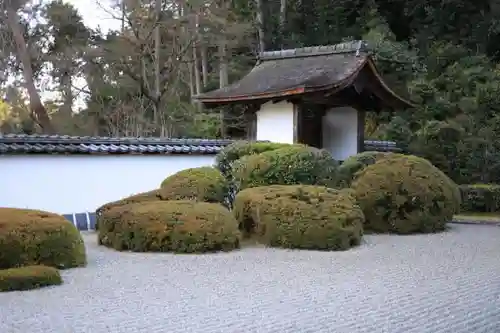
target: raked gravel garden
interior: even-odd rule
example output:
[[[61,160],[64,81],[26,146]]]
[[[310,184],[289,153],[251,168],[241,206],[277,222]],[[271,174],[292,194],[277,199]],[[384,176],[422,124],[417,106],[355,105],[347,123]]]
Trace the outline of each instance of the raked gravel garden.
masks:
[[[500,189],[491,185],[477,185],[461,188],[427,160],[414,156],[366,151],[338,164],[327,151],[305,146],[248,142],[237,142],[224,149],[217,157],[216,167],[190,168],[168,177],[156,189],[108,203],[97,209],[97,231],[80,232],[62,216],[50,212],[0,207],[0,333],[134,333],[139,332],[248,333],[322,333],[500,333],[500,227],[494,224],[484,225],[449,224],[455,214],[465,210],[494,212],[500,205]]]
[[[192,333],[331,333],[497,333],[500,329],[500,227],[453,225],[449,231],[440,234],[403,236],[381,235],[365,236],[363,245],[346,252],[301,251],[252,247],[227,253],[192,255],[137,253],[123,253],[97,246],[95,234],[84,234],[88,258],[88,266],[63,271],[64,285],[29,291],[19,291],[0,294],[0,332],[5,333]]]

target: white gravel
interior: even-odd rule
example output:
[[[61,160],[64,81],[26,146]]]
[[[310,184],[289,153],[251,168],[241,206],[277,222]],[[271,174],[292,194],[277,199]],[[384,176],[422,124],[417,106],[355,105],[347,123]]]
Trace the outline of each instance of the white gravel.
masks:
[[[95,234],[85,233],[89,262],[86,268],[63,271],[65,285],[32,291],[0,293],[0,333],[255,333],[330,333],[500,333],[500,226],[453,226],[451,231],[435,235],[403,236],[365,236],[366,244],[347,252],[292,251],[261,248],[254,248],[228,253],[205,255],[185,255],[120,253],[96,246]]]

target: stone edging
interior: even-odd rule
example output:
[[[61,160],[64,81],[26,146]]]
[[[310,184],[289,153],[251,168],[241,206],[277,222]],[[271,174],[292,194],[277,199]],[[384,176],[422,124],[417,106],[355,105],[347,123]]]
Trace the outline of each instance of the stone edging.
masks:
[[[481,225],[496,226],[500,226],[500,222],[496,222],[484,220],[453,220],[448,223],[453,224],[472,225]]]

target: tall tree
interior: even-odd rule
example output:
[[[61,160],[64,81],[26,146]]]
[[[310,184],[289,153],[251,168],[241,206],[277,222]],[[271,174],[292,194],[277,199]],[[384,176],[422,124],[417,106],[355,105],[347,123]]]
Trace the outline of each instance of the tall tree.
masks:
[[[40,125],[44,133],[55,133],[55,130],[40,97],[40,95],[36,87],[33,70],[33,65],[29,50],[25,38],[25,32],[20,20],[18,12],[25,4],[24,1],[18,0],[8,0],[3,2],[3,6],[1,16],[3,16],[12,34],[12,37],[15,42],[16,48],[16,56],[22,65],[22,72],[24,80],[24,85],[28,93],[31,113],[32,118]]]

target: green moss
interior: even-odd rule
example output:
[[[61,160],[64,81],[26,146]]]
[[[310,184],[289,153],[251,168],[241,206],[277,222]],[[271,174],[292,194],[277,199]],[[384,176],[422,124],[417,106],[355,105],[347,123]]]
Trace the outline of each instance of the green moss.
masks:
[[[201,252],[228,251],[239,247],[240,233],[237,227],[237,223],[231,213],[220,204],[191,201],[158,201],[132,204],[113,208],[103,213],[102,220],[98,233],[99,244],[107,246],[121,251],[152,252],[201,253]]]
[[[338,171],[338,184],[339,188],[350,187],[351,184],[355,176],[355,174],[367,166],[373,164],[380,159],[385,158],[392,155],[392,153],[371,151],[367,151],[349,157],[339,166]]]
[[[272,185],[245,189],[236,196],[234,208],[234,214],[239,223],[239,227],[247,238],[254,237],[267,246],[303,249],[330,250],[346,250],[360,243],[363,232],[362,226],[364,221],[364,216],[351,190],[336,190],[321,186],[299,185]]]
[[[482,213],[491,212],[496,212],[500,211],[500,185],[492,184],[471,184],[469,185],[461,185],[460,189],[462,197],[462,211],[467,212],[484,212]]]
[[[315,185],[335,186],[338,162],[334,160],[330,153],[325,150],[304,146],[291,146],[288,147],[253,155],[245,156],[234,163],[232,172],[235,184],[238,189],[270,185],[292,185],[296,184]]]
[[[83,240],[77,228],[66,220],[63,216],[47,212],[27,209],[5,208],[0,208],[0,269],[40,264],[64,269],[86,265],[86,254]]]
[[[454,216],[454,220],[473,222],[477,221],[484,222],[489,222],[496,223],[500,222],[500,213],[496,212],[497,213],[491,212],[492,213],[470,212],[464,212],[462,213]]]
[[[226,178],[230,178],[230,175],[233,163],[244,156],[263,153],[264,152],[290,146],[289,144],[276,143],[266,142],[260,142],[238,141],[226,147],[217,154],[216,159],[216,166]]]
[[[40,288],[42,287],[54,285],[59,285],[63,283],[62,279],[58,270],[52,267],[40,265],[35,265],[33,266],[28,266],[17,268],[13,268],[0,270],[0,292],[15,291],[20,291]]]
[[[140,193],[130,196],[126,197],[122,199],[107,203],[103,205],[96,210],[96,230],[98,230],[101,219],[102,214],[106,211],[113,208],[134,203],[157,201],[161,200],[159,190],[155,189],[150,191]]]
[[[465,187],[480,189],[500,189],[500,185],[494,184],[470,184],[468,185],[462,185]]]
[[[460,192],[457,185],[442,172],[426,160],[415,156],[394,154],[389,158],[380,159],[375,163],[366,167],[357,174],[352,184],[353,189],[366,218],[365,229],[374,232],[389,232],[401,234],[437,232],[445,229],[446,225],[459,210],[460,202]]]
[[[140,193],[126,197],[122,199],[107,203],[98,208],[95,212],[101,212],[111,208],[128,204],[133,203],[149,201],[155,201],[160,200],[159,189],[149,191]]]
[[[175,174],[170,176],[163,181],[160,188],[160,196],[162,200],[191,200],[209,202],[224,203],[225,199],[227,195],[229,186],[227,181],[220,171],[212,167],[201,167],[197,168],[192,168],[180,171]]]

